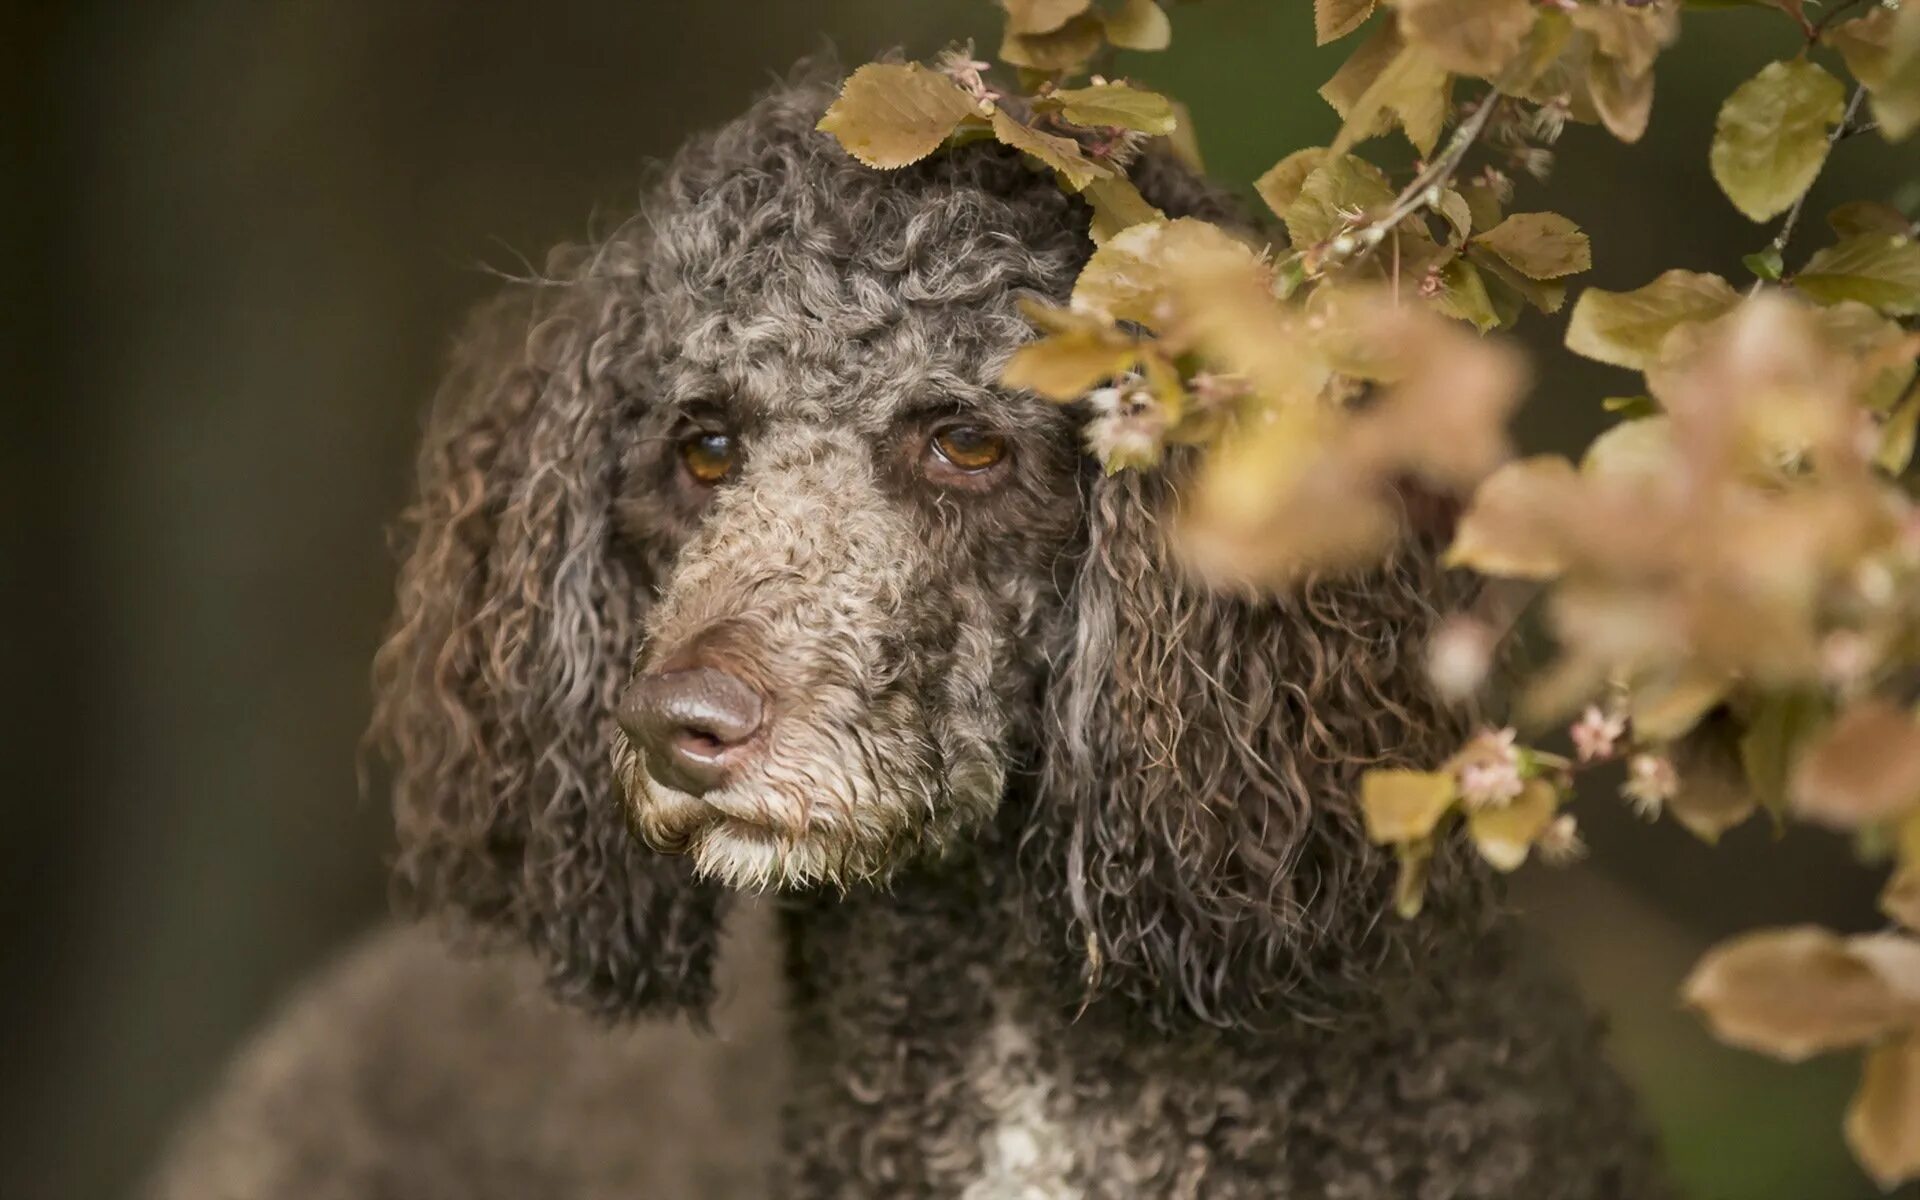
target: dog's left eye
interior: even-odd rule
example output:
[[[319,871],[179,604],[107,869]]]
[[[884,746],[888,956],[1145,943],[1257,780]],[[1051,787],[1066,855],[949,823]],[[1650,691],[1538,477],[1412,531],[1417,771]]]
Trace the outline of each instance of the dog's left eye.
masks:
[[[963,472],[974,473],[985,471],[1000,463],[1007,454],[1007,440],[997,433],[970,425],[947,426],[935,433],[930,442],[931,449],[946,464]]]
[[[701,432],[685,438],[678,446],[681,460],[688,474],[697,482],[706,486],[713,486],[725,480],[733,471],[736,465],[737,451],[734,439],[728,434],[716,432]]]

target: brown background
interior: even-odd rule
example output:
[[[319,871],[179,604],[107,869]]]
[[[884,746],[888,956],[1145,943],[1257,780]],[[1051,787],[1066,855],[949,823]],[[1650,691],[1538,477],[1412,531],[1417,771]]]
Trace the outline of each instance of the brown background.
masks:
[[[448,333],[464,308],[556,241],[586,237],[631,209],[645,164],[738,109],[773,74],[832,43],[852,63],[892,44],[925,56],[953,35],[991,36],[993,13],[973,0],[486,1],[157,2],[14,6],[0,37],[6,91],[6,436],[0,461],[9,763],[1,807],[0,1197],[122,1195],[234,1045],[297,978],[383,911],[383,802],[356,798],[356,741],[367,714],[366,670],[392,583],[382,526],[401,501],[413,436]],[[1786,1069],[1714,1048],[1670,999],[1680,974],[1704,940],[1753,923],[1813,919],[1869,924],[1872,881],[1834,840],[1746,829],[1713,854],[1668,827],[1646,831],[1600,794],[1585,804],[1597,850],[1588,869],[1530,880],[1525,893],[1619,1026],[1622,1057],[1645,1087],[1693,1195],[1820,1198],[1872,1194],[1840,1149],[1837,1127],[1853,1064]],[[1686,41],[1661,67],[1662,98],[1648,143],[1630,152],[1585,129],[1570,134],[1557,178],[1521,203],[1565,211],[1593,232],[1601,285],[1633,287],[1671,265],[1737,273],[1739,255],[1764,241],[1713,190],[1704,157],[1717,98],[1794,40],[1776,13],[1690,16]],[[1334,120],[1312,91],[1339,59],[1312,49],[1307,0],[1209,0],[1176,8],[1176,54],[1132,69],[1189,100],[1215,173],[1242,184],[1288,150],[1328,140]],[[1559,322],[1534,321],[1544,379],[1523,428],[1534,445],[1569,445],[1598,427],[1598,398],[1630,386],[1626,376],[1555,353]],[[1920,157],[1865,138],[1846,145],[1815,201],[1895,197]]]

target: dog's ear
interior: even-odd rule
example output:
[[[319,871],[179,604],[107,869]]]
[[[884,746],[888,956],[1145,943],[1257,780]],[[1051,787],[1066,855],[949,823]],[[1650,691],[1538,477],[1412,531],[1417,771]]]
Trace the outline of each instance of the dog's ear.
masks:
[[[453,369],[432,410],[418,468],[417,497],[404,519],[407,543],[394,625],[376,660],[375,737],[392,762],[398,849],[395,879],[403,906],[456,917],[465,927],[518,935],[540,956],[557,993],[609,1015],[705,1007],[710,997],[718,898],[713,888],[693,883],[685,863],[653,854],[628,833],[610,759],[612,702],[630,664],[652,588],[643,566],[614,551],[610,527],[617,468],[616,422],[624,400],[594,371],[594,346],[608,344],[590,312],[570,313],[565,289],[558,301],[511,299],[484,313],[457,351]]]
[[[1065,951],[1091,994],[1118,992],[1160,1016],[1179,1011],[1227,1026],[1269,1015],[1322,1016],[1347,1008],[1359,986],[1438,931],[1458,932],[1479,908],[1479,876],[1453,847],[1436,861],[1428,912],[1415,922],[1390,913],[1395,863],[1366,838],[1354,798],[1363,770],[1378,765],[1437,762],[1458,745],[1460,721],[1428,693],[1423,666],[1425,641],[1445,589],[1433,555],[1410,544],[1389,564],[1361,578],[1314,583],[1277,598],[1222,594],[1193,579],[1177,560],[1170,539],[1180,472],[1192,464],[1175,462],[1162,473],[1127,472],[1089,480],[1087,550],[1069,602],[1070,627],[1047,703],[1042,786],[1022,862],[1038,906],[1069,917]]]

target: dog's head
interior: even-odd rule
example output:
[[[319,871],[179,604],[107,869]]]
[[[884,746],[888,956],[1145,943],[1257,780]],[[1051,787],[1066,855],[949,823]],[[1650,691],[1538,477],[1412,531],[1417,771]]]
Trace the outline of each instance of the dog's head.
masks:
[[[996,828],[1017,871],[1031,929],[1082,981],[1217,1020],[1315,1003],[1405,941],[1379,924],[1391,865],[1366,844],[1348,799],[1365,765],[1441,755],[1455,731],[1421,686],[1417,664],[1438,583],[1429,558],[1413,552],[1375,576],[1270,602],[1216,595],[1184,579],[1165,542],[1179,474],[1104,477],[1084,453],[1080,414],[999,386],[999,367],[1029,333],[1016,305],[1023,294],[1062,299],[1091,250],[1084,207],[1003,147],[969,146],[892,174],[863,169],[813,127],[831,91],[790,85],[676,159],[641,218],[556,269],[559,284],[491,313],[463,355],[429,428],[397,626],[379,660],[380,727],[397,763],[402,889],[531,941],[563,991],[611,1012],[704,1004],[719,900],[728,888],[860,887]],[[1154,159],[1136,181],[1167,212],[1222,217],[1228,209],[1192,176]]]

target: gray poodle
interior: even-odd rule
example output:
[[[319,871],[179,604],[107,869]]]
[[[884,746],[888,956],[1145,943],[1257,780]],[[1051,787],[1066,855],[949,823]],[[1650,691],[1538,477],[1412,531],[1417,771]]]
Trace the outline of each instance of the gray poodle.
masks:
[[[1419,651],[1452,586],[1419,538],[1372,575],[1270,599],[1214,594],[1182,578],[1163,536],[1185,465],[1105,477],[1083,450],[1085,414],[1000,387],[999,367],[1030,332],[1015,303],[1023,294],[1061,299],[1090,251],[1085,206],[1004,147],[974,144],[894,173],[864,169],[814,127],[832,91],[802,79],[681,153],[638,219],[480,322],[430,420],[396,625],[378,660],[379,727],[395,764],[402,895],[499,956],[452,959],[423,933],[392,933],[346,962],[239,1064],[225,1094],[180,1144],[160,1185],[169,1198],[760,1195],[792,1197],[1279,1197],[1374,1200],[1630,1198],[1660,1196],[1649,1140],[1586,1015],[1498,914],[1483,876],[1457,847],[1441,855],[1423,918],[1389,916],[1393,862],[1367,842],[1350,798],[1364,767],[1444,757],[1463,732],[1424,687]],[[720,1014],[718,1038],[643,1016],[709,1019],[724,912],[740,890],[772,893],[785,947],[786,1027]],[[1234,220],[1221,197],[1171,163],[1148,155],[1135,181],[1166,212]],[[784,1103],[780,1152],[762,1161],[766,1115]]]

